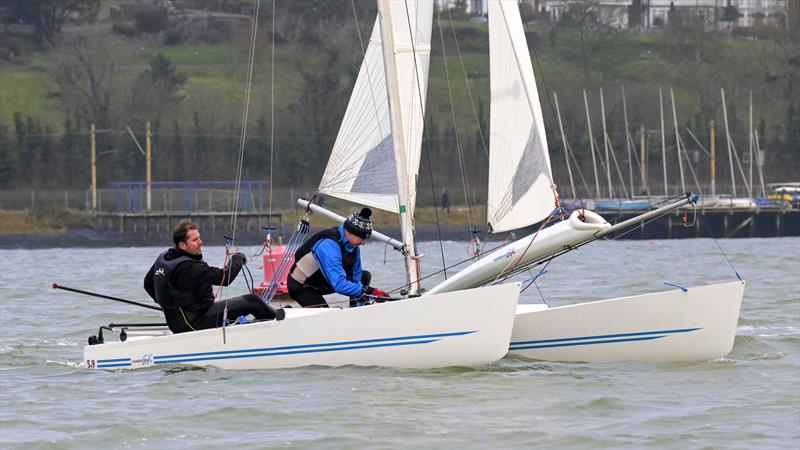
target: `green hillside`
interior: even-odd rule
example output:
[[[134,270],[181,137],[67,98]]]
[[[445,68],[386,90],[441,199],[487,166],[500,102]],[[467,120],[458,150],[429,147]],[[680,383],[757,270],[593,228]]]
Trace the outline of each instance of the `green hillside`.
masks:
[[[142,178],[143,162],[125,128],[129,126],[142,136],[145,120],[153,122],[155,179],[230,179],[238,146],[247,84],[249,22],[241,17],[199,19],[170,16],[170,27],[158,33],[118,33],[113,27],[79,38],[65,37],[53,51],[21,44],[25,39],[4,33],[0,41],[5,48],[23,48],[20,55],[0,65],[0,142],[6,150],[0,160],[0,177],[6,188],[85,186],[88,177],[85,156],[90,122],[108,131],[98,137],[98,149],[109,152],[99,163],[111,166],[101,174],[101,182]],[[748,148],[748,96],[752,90],[755,128],[759,130],[770,179],[797,177],[799,141],[800,45],[795,37],[777,32],[756,37],[703,32],[691,27],[654,33],[639,33],[578,24],[552,26],[542,19],[528,23],[528,36],[557,177],[564,177],[563,157],[552,92],[557,91],[566,134],[579,163],[589,162],[587,126],[582,91],[587,90],[595,137],[602,140],[599,89],[603,89],[609,136],[618,152],[625,147],[621,89],[624,85],[631,131],[644,127],[650,135],[652,158],[660,158],[659,88],[663,88],[666,144],[674,149],[674,129],[669,90],[674,89],[676,113],[684,142],[688,142],[687,127],[707,146],[709,121],[718,123],[717,142],[724,146],[720,87],[726,90],[731,135],[740,153]],[[353,16],[315,18],[315,26],[300,31],[298,20],[276,23],[274,82],[272,86],[271,22],[262,19],[257,42],[248,117],[247,177],[258,178],[268,173],[270,141],[275,143],[276,186],[313,186],[319,178],[348,100],[362,54]],[[456,156],[456,137],[470,177],[481,180],[486,174],[486,157],[478,126],[488,141],[489,98],[488,35],[485,23],[434,22],[425,145],[440,186],[461,186]],[[155,79],[154,58],[159,56],[171,66],[170,84]],[[373,12],[359,12],[362,40],[368,39]],[[173,45],[164,45],[170,34],[194,28]],[[63,168],[58,174],[38,165],[42,159]],[[204,42],[203,33],[217,32],[214,42]],[[92,99],[90,75],[95,76],[97,95]],[[269,138],[273,111],[275,123],[274,142]],[[707,163],[702,155],[697,162],[700,171]],[[724,179],[726,167],[720,167],[719,179]]]

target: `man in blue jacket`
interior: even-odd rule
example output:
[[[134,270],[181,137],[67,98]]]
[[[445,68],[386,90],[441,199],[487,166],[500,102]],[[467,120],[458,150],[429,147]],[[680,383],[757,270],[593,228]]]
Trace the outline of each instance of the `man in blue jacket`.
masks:
[[[371,216],[372,212],[369,208],[363,208],[360,212],[351,214],[342,225],[325,229],[315,234],[299,248],[295,254],[295,263],[292,267],[287,282],[289,295],[303,307],[328,307],[323,296],[334,292],[356,299],[365,294],[381,297],[388,297],[387,293],[369,286],[371,275],[362,269],[359,246],[364,245],[371,236],[372,230]]]

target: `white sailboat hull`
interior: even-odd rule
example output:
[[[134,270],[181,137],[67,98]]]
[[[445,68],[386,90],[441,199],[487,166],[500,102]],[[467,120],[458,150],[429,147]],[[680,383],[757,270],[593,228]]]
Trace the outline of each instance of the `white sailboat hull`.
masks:
[[[519,305],[509,348],[509,355],[551,361],[592,362],[632,361],[655,362],[683,362],[712,360],[727,355],[733,346],[745,283],[737,281],[728,283],[691,288],[686,292],[674,290],[551,308],[541,305]]]
[[[196,366],[213,366],[225,369],[264,369],[287,368],[313,365],[330,366],[356,365],[423,369],[453,366],[472,366],[490,363],[503,357],[507,351],[519,295],[519,284],[505,285],[345,309],[288,309],[285,320],[228,326],[223,333],[221,328],[161,336],[132,337],[125,341],[85,346],[84,357],[87,367],[103,369],[130,369],[171,364],[184,364]],[[492,307],[486,307],[487,298],[492,299]]]

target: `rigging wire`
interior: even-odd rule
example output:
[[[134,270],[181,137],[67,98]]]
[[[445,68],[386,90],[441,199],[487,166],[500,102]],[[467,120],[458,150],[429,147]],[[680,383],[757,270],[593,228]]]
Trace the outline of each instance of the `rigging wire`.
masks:
[[[743,281],[738,271],[734,266],[732,262],[724,251],[716,238],[713,234],[708,226],[702,218],[701,216],[698,220],[702,224],[706,231],[715,243],[719,250],[722,255],[736,275],[739,280]]]
[[[451,30],[458,55],[458,58],[461,65],[469,98],[479,135],[487,160],[489,156],[488,149],[481,126],[480,119],[477,111],[472,93],[466,68],[464,62],[459,43],[458,37],[456,33],[452,16],[452,9],[448,8],[447,10],[450,21]],[[439,14],[437,9],[437,18]],[[440,34],[441,32],[441,23],[440,26]]]
[[[252,85],[252,81],[254,62],[260,0],[256,0],[256,6],[253,12],[252,26],[250,42],[248,71],[246,92],[244,104],[238,158],[234,200],[231,223],[232,233],[231,241],[235,244],[236,229],[236,225],[239,207],[239,201],[245,145],[246,141],[247,126]]]
[[[236,225],[239,207],[239,199],[241,187],[243,162],[246,139],[248,116],[252,83],[252,76],[254,64],[254,60],[260,0],[256,0],[256,6],[253,12],[252,27],[249,54],[248,75],[241,130],[234,195],[234,199],[231,223],[231,245],[235,245]],[[225,265],[223,267],[223,279],[217,293],[219,299],[222,295],[222,288],[230,272],[229,258],[230,254],[228,245],[226,245]],[[226,297],[223,312],[223,343],[227,342],[226,335],[225,324],[227,323],[228,305],[228,300]]]
[[[459,162],[460,173],[464,192],[469,230],[473,230],[473,225],[470,212],[472,207],[471,200],[467,187],[467,180],[465,160],[458,136],[458,129],[456,120],[455,109],[452,92],[452,88],[447,61],[447,56],[444,41],[440,15],[437,7],[437,24],[439,28],[439,32],[443,55],[443,59],[448,89],[448,91],[455,141]]]
[[[610,239],[606,236],[601,237],[606,241],[614,243],[617,247],[621,249],[630,256],[637,260],[640,264],[646,267],[654,272],[663,279],[668,281],[671,283],[673,282],[664,274],[657,269],[640,258],[624,247],[623,245],[616,241],[617,237]]]
[[[414,58],[414,71],[416,79],[416,93],[421,106],[422,118],[424,123],[424,100],[422,96],[421,88],[422,84],[419,78],[420,74],[420,70],[417,63],[417,52],[415,38],[409,13],[408,0],[404,3],[412,51]],[[442,261],[443,269],[446,278],[446,263],[444,254],[440,223],[438,212],[438,207],[436,201],[436,193],[433,181],[433,175],[430,157],[430,146],[427,144],[427,153],[426,151],[429,172],[433,194],[433,199],[437,230]],[[428,141],[427,129],[423,126],[423,134],[426,145]],[[417,286],[419,286],[419,270],[417,270]],[[419,259],[416,263],[419,264]]]

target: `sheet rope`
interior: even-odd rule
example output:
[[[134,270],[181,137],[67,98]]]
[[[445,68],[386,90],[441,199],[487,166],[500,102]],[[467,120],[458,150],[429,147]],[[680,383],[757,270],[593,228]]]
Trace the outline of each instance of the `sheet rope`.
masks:
[[[286,279],[295,253],[305,240],[310,228],[310,224],[308,220],[311,211],[307,211],[307,213],[301,218],[286,247],[279,263],[268,286],[263,292],[261,296],[265,303],[270,303],[278,289],[282,280]]]

